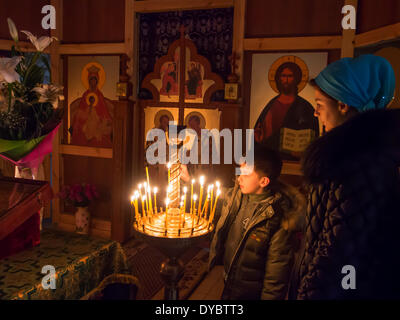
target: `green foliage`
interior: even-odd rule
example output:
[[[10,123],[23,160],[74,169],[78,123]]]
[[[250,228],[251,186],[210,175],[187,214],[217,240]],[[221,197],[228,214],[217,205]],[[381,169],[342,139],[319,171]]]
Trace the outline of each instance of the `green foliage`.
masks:
[[[54,109],[50,102],[39,102],[40,95],[32,89],[39,87],[43,84],[46,69],[50,70],[50,65],[45,55],[40,52],[30,53],[25,53],[19,52],[14,45],[11,50],[11,57],[18,56],[23,57],[21,61],[17,66],[15,70],[20,77],[20,82],[16,82],[0,87],[0,94],[6,98],[8,108],[0,109],[0,138],[7,140],[30,140],[47,134],[53,130],[60,122],[63,116],[63,109]],[[43,68],[38,65],[39,60],[45,67]]]

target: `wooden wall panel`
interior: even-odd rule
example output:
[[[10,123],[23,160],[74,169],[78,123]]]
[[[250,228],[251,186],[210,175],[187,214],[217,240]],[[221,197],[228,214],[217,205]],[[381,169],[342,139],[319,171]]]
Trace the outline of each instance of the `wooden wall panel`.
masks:
[[[11,39],[8,28],[7,19],[9,17],[13,20],[19,30],[28,30],[37,36],[50,35],[50,30],[46,30],[42,29],[41,24],[42,19],[44,16],[41,12],[43,6],[50,4],[50,0],[20,0],[16,1],[8,0],[0,0],[0,39]],[[26,40],[27,38],[24,34],[19,33],[20,40]]]
[[[63,30],[63,43],[88,43],[111,42],[124,42],[125,16],[125,0],[68,0],[64,2],[63,12],[64,13]]]
[[[356,34],[362,33],[385,26],[393,24],[400,22],[400,0],[361,0],[358,5],[357,18],[357,27]]]
[[[277,1],[267,0],[247,0],[245,34],[245,38],[252,38],[298,36],[307,36],[338,35],[342,33],[341,26],[341,20],[342,18],[341,9],[343,5],[343,0],[283,0]]]
[[[100,194],[101,198],[91,203],[89,209],[92,216],[98,218],[110,221],[112,212],[112,197],[111,193],[112,189],[113,173],[113,164],[112,159],[104,159],[89,157],[66,155],[62,155],[63,180],[62,184],[67,185],[84,182],[94,184],[97,188]],[[74,212],[74,208],[67,208],[67,212]]]
[[[0,159],[0,177],[1,175],[9,177],[14,177],[15,170],[15,166],[10,162],[1,158]]]

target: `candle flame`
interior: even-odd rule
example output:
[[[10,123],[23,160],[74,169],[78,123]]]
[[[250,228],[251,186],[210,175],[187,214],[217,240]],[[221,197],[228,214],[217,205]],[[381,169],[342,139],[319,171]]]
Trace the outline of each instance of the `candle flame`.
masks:
[[[156,194],[158,192],[158,188],[156,187],[154,187],[153,192],[154,193]]]
[[[192,182],[193,185],[195,183],[195,179],[192,179],[191,183]]]
[[[142,188],[142,184],[139,184],[138,186],[139,190]]]
[[[184,193],[187,193],[187,187],[184,187],[183,189]]]
[[[216,183],[217,188],[220,188],[220,182],[218,180]]]
[[[167,168],[170,169],[171,167],[171,163],[169,161],[167,164]]]
[[[204,183],[205,177],[203,176],[201,176],[199,181],[202,186]]]
[[[198,200],[197,199],[197,194],[194,194],[193,197],[194,201]]]

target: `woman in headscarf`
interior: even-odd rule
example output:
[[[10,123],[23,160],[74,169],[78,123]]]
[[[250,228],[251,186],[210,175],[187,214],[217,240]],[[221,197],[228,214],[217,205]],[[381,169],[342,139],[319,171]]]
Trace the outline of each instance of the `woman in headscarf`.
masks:
[[[383,58],[372,55],[364,55],[357,58],[344,58],[327,66],[311,83],[314,87],[317,105],[315,113],[325,127],[327,133],[311,144],[305,153],[302,165],[304,176],[309,185],[309,192],[304,243],[294,270],[289,299],[365,299],[400,298],[400,238],[398,230],[400,223],[400,180],[399,176],[400,154],[400,110],[386,109],[393,98],[395,83],[394,71],[388,61]]]

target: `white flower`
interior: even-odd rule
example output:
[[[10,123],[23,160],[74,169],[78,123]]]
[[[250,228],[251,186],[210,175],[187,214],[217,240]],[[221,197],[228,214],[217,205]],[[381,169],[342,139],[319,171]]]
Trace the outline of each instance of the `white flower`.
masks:
[[[22,58],[23,57],[19,57],[15,56],[16,57],[8,58],[0,58],[0,81],[5,81],[9,83],[15,82],[19,82],[20,78],[18,74],[15,70],[16,67],[20,62]]]
[[[7,18],[8,25],[10,34],[12,38],[15,42],[18,42],[18,32],[16,27],[13,21],[9,18]]]
[[[61,86],[50,84],[51,85],[45,84],[40,87],[36,87],[32,90],[39,94],[39,103],[44,103],[48,102],[52,104],[54,109],[57,109],[58,105],[58,99],[63,100],[64,96],[62,95],[63,91],[63,87]]]
[[[37,50],[37,51],[41,52],[49,46],[53,40],[59,40],[55,37],[49,37],[43,36],[38,39],[38,38],[34,36],[31,32],[27,31],[20,31],[25,34],[26,34],[29,39],[33,45],[34,45]]]

